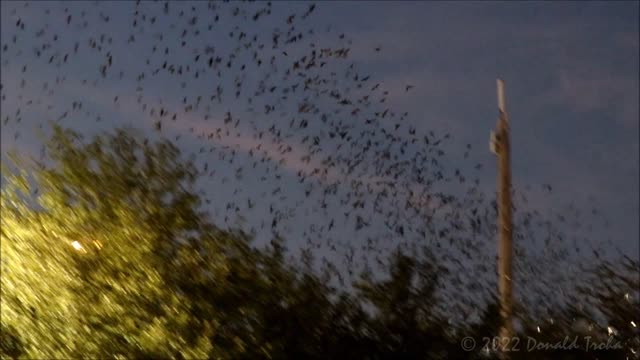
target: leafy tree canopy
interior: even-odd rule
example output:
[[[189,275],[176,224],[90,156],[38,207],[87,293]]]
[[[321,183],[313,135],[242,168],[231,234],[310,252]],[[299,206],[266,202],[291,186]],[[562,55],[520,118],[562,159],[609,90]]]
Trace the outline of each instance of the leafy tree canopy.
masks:
[[[454,325],[437,305],[452,299],[442,298],[443,279],[449,270],[436,255],[396,252],[389,259],[382,279],[365,272],[353,284],[353,291],[334,288],[335,278],[330,268],[314,266],[313,254],[305,253],[300,262],[289,261],[283,239],[275,238],[267,248],[256,248],[246,233],[221,231],[210,223],[207,214],[199,211],[200,199],[192,187],[199,174],[169,141],[149,142],[127,128],[86,141],[76,133],[56,126],[47,145],[48,161],[39,162],[15,155],[2,168],[1,246],[2,250],[0,356],[9,359],[90,358],[263,359],[450,359],[491,358],[495,352],[463,351],[460,345],[461,337],[473,336],[479,344],[496,333],[498,317],[494,301],[479,311],[481,318]],[[574,351],[521,351],[513,356],[524,359],[631,358],[638,352],[638,262],[626,257],[619,263],[602,262],[590,271],[594,278],[577,287],[581,298],[565,308],[548,309],[549,319],[538,319],[530,315],[542,309],[516,308],[523,323],[518,336],[553,343],[567,336],[591,336],[601,342],[610,339],[623,347],[604,350],[586,349],[584,342]]]

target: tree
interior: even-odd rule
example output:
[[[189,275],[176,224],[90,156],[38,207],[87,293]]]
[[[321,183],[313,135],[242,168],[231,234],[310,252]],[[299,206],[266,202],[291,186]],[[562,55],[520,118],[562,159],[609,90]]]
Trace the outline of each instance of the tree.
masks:
[[[366,276],[356,286],[362,301],[373,306],[373,323],[371,329],[377,346],[372,358],[390,359],[394,358],[413,359],[445,357],[450,350],[448,330],[453,328],[437,310],[439,301],[436,296],[441,285],[440,280],[446,272],[445,268],[440,266],[432,255],[422,259],[417,256],[409,256],[397,251],[390,259],[388,271],[389,278],[378,281],[374,281]]]
[[[0,354],[3,358],[61,358],[292,359],[352,358],[357,359],[464,359],[487,358],[486,354],[461,350],[460,337],[473,336],[480,346],[482,338],[495,336],[497,325],[497,306],[490,300],[477,323],[465,319],[459,324],[447,320],[452,314],[444,293],[446,274],[452,270],[447,261],[428,251],[421,255],[396,251],[383,269],[386,277],[378,278],[365,271],[349,292],[332,286],[336,279],[330,267],[315,268],[312,253],[304,253],[300,263],[289,257],[282,238],[275,238],[266,249],[254,247],[250,236],[241,231],[223,231],[209,223],[208,214],[198,211],[200,199],[191,189],[198,174],[189,161],[181,161],[179,151],[168,141],[150,143],[128,128],[85,142],[77,133],[55,126],[48,146],[48,164],[13,155],[11,164],[3,164],[1,243],[2,251]],[[519,351],[513,358],[530,359],[626,358],[637,347],[638,263],[626,257],[620,264],[598,263],[588,286],[580,286],[577,304],[549,309],[546,302],[537,303],[534,308],[520,307],[516,309],[523,324],[519,337],[553,343],[566,336],[587,334],[575,326],[578,316],[595,325],[601,317],[606,325],[594,328],[593,334],[599,340],[612,336],[626,347],[620,351]],[[547,313],[552,322],[535,317],[539,313]]]
[[[620,359],[637,357],[640,346],[640,298],[640,262],[627,256],[621,256],[621,260],[614,262],[603,260],[588,270],[591,276],[590,281],[578,287],[579,293],[586,300],[585,305],[595,315],[589,319],[595,323],[603,324],[598,330],[602,336],[609,336],[624,345],[624,349],[615,353]],[[599,317],[603,321],[598,321]]]
[[[146,355],[179,353],[183,356],[201,357],[212,348],[203,337],[189,346],[175,329],[189,325],[189,317],[180,292],[175,292],[168,276],[197,251],[191,244],[191,234],[204,230],[201,214],[197,212],[198,198],[189,189],[197,173],[189,163],[181,164],[178,150],[167,141],[149,145],[124,129],[105,137],[98,136],[91,143],[83,144],[77,133],[54,126],[54,134],[47,147],[53,167],[15,157],[14,163],[22,168],[21,172],[12,172],[4,165],[3,177],[9,182],[2,195],[2,321],[4,326],[13,327],[24,344],[26,358],[67,358],[81,355],[97,357],[112,356],[128,358]],[[224,262],[219,262],[211,270],[225,271]]]

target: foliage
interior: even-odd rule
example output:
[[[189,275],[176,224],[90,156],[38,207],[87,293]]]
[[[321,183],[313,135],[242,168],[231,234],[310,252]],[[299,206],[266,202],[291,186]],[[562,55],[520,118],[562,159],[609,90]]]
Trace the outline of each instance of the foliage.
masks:
[[[10,183],[20,184],[23,195],[40,192],[35,199],[40,210],[24,205],[10,186],[2,195],[2,244],[3,262],[2,291],[2,321],[17,330],[25,342],[26,354],[31,358],[86,356],[106,357],[105,349],[119,349],[109,355],[128,358],[144,352],[148,354],[168,354],[179,352],[192,357],[202,356],[209,350],[204,343],[187,347],[175,327],[188,326],[188,317],[182,296],[174,291],[166,275],[176,270],[185,253],[196,251],[184,243],[191,232],[200,230],[200,215],[194,210],[199,199],[186,188],[194,180],[195,172],[191,166],[178,163],[178,150],[169,143],[142,144],[124,130],[106,138],[96,137],[90,144],[82,144],[78,134],[55,127],[52,141],[48,144],[49,156],[56,166],[33,165],[21,174],[15,175]],[[212,270],[224,271],[224,262]]]
[[[351,291],[336,288],[329,268],[316,269],[311,255],[304,256],[301,264],[289,260],[282,239],[276,238],[266,249],[253,246],[249,236],[241,232],[224,232],[209,223],[206,215],[198,210],[200,200],[191,187],[198,175],[191,164],[180,159],[180,152],[169,142],[150,143],[127,129],[85,143],[76,133],[56,127],[49,145],[50,166],[14,156],[13,166],[3,164],[2,219],[1,335],[0,349],[2,358],[67,358],[314,359],[456,359],[489,358],[496,353],[464,352],[459,343],[463,337],[472,336],[479,342],[496,334],[498,317],[495,301],[489,302],[478,320],[454,325],[437,305],[450,300],[440,297],[446,270],[430,252],[422,255],[394,252],[381,278],[364,272]],[[551,321],[532,318],[526,309],[516,308],[524,325],[517,336],[553,343],[566,336],[585,336],[575,322],[587,321],[595,339],[609,339],[608,326],[616,329],[612,339],[625,345],[623,350],[585,352],[584,347],[570,351],[523,351],[514,354],[514,358],[535,359],[631,358],[638,344],[637,317],[638,263],[626,257],[619,265],[603,262],[593,270],[594,280],[579,288],[585,307],[570,306],[548,310]],[[599,315],[604,326],[595,326]]]

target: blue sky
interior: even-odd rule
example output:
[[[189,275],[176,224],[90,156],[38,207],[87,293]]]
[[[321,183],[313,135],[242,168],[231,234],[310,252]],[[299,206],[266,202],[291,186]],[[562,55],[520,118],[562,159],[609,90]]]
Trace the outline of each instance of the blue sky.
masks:
[[[408,123],[420,132],[452,133],[453,139],[447,146],[449,166],[473,173],[476,162],[484,165],[477,173],[488,194],[495,188],[495,160],[488,147],[489,133],[494,127],[497,118],[495,77],[505,79],[512,134],[513,183],[517,189],[528,189],[530,205],[545,213],[562,212],[569,203],[586,211],[594,201],[610,222],[610,227],[596,226],[596,241],[608,240],[628,254],[639,254],[638,136],[639,58],[638,2],[322,2],[304,25],[316,29],[331,27],[331,32],[319,31],[310,36],[319,44],[336,44],[336,34],[345,33],[351,41],[350,61],[390,92],[386,102],[399,113],[409,111]],[[82,100],[85,113],[76,112],[62,123],[89,133],[129,123],[153,136],[154,117],[142,111],[135,100],[139,93],[144,95],[142,102],[179,109],[184,95],[213,92],[212,83],[202,80],[182,89],[178,81],[164,78],[145,79],[143,92],[137,92],[134,76],[144,69],[154,31],[161,32],[168,38],[180,33],[181,25],[171,28],[172,21],[160,21],[137,39],[135,47],[127,44],[134,4],[125,2],[91,3],[30,2],[26,8],[22,2],[2,2],[2,44],[10,43],[9,50],[2,52],[2,152],[12,147],[36,149],[33,129],[43,120],[56,118],[69,109],[72,101]],[[233,180],[233,169],[219,164],[218,174],[226,174],[230,180],[202,183],[218,205],[234,199],[233,190],[240,184],[243,194],[259,194],[281,185],[287,197],[276,200],[296,216],[281,230],[288,234],[300,233],[313,224],[327,224],[315,203],[303,201],[303,187],[295,185],[292,175],[306,167],[292,155],[283,169],[281,182],[260,183],[261,174],[248,172],[241,180]],[[97,71],[105,56],[86,49],[59,68],[34,57],[33,48],[43,42],[32,35],[46,25],[45,38],[58,34],[50,54],[58,53],[55,62],[79,40],[85,49],[88,38],[113,37],[114,70],[103,80]],[[165,134],[183,134],[179,145],[188,153],[203,145],[188,129],[212,131],[212,123],[201,120],[204,112],[221,122],[225,112],[237,108],[233,103],[218,105],[213,102],[210,109],[181,115],[181,121],[166,126]],[[274,1],[274,16],[250,30],[257,33],[283,23],[291,9],[305,10],[309,3]],[[243,114],[242,135],[219,140],[218,146],[233,146],[241,156],[257,144]],[[202,50],[208,43],[221,47],[230,45],[225,32],[212,31],[187,46]],[[84,29],[79,15],[84,10],[90,19],[96,19],[101,12],[112,17],[109,23],[93,21]],[[259,224],[267,204],[261,204],[247,216],[249,224]],[[16,45],[11,45],[17,19],[28,25]],[[171,56],[177,63],[194,55],[190,50],[173,51]],[[170,5],[189,12],[192,5],[206,10],[206,2]],[[358,234],[343,227],[336,236],[348,239]],[[65,7],[74,15],[72,26],[65,25]],[[553,184],[553,196],[542,192],[542,183]],[[462,160],[465,144],[472,144],[470,159]],[[56,90],[51,94],[42,90],[44,81]],[[28,99],[42,101],[39,106],[25,106]],[[123,81],[117,76],[118,69],[127,70]],[[155,7],[159,15],[161,5],[144,4],[145,9]],[[408,83],[416,87],[410,92],[403,91]],[[219,83],[231,84],[232,75]],[[44,14],[44,8],[51,8],[50,16]],[[376,231],[385,231],[383,226],[374,227]],[[16,141],[14,131],[22,132]],[[7,115],[13,120],[3,124]],[[29,70],[20,73],[26,63]],[[23,78],[27,86],[19,87]],[[102,122],[93,120],[100,114]]]

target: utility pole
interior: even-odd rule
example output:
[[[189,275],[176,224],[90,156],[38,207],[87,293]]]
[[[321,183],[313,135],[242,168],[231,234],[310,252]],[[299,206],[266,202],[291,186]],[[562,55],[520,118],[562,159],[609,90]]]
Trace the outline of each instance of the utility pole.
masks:
[[[497,79],[497,88],[499,115],[496,131],[491,133],[490,148],[498,158],[498,237],[498,284],[500,307],[500,318],[501,324],[499,334],[500,355],[502,359],[510,359],[509,347],[512,343],[513,332],[512,311],[512,222],[511,199],[511,179],[510,156],[509,127],[505,103],[504,88],[504,81]]]

